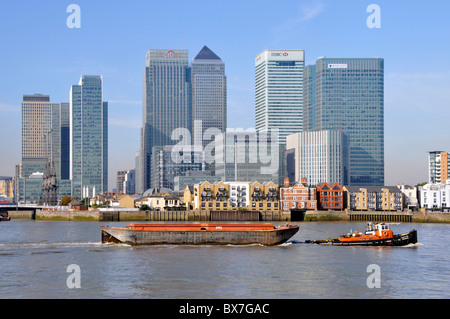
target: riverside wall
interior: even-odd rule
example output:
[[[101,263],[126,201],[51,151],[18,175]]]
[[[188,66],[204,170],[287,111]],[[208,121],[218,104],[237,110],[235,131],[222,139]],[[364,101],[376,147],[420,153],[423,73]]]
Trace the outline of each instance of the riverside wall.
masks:
[[[403,222],[430,223],[450,223],[450,213],[434,212],[372,212],[320,211],[306,211],[303,218],[295,218],[289,213],[277,211],[245,212],[246,211],[225,212],[199,211],[194,210],[188,211],[159,211],[113,210],[107,211],[89,210],[81,211],[73,210],[69,211],[47,210],[38,210],[34,211],[10,211],[8,212],[12,219],[30,219],[52,221],[118,221],[137,222],[168,221],[202,222],[219,221],[258,221],[279,222],[302,221],[308,222],[327,221],[339,221],[343,222],[354,221],[370,221]]]

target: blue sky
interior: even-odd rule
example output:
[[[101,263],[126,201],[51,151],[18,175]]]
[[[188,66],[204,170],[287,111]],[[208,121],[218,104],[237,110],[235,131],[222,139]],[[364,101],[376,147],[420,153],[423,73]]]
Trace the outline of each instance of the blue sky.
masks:
[[[306,64],[313,64],[318,57],[383,57],[385,61],[385,142],[386,184],[393,185],[403,182],[413,184],[427,180],[427,151],[434,150],[450,151],[450,135],[448,126],[450,115],[450,27],[448,21],[449,1],[306,0],[288,1],[243,0],[211,1],[121,1],[61,1],[4,1],[0,2],[0,175],[13,176],[14,165],[20,163],[20,104],[23,94],[41,93],[50,95],[52,102],[68,102],[70,86],[78,83],[81,74],[102,74],[104,82],[104,99],[109,101],[109,152],[110,188],[114,186],[116,170],[134,168],[134,155],[139,146],[142,115],[142,74],[145,63],[145,54],[151,48],[174,49],[188,49],[191,61],[205,44],[225,61],[228,80],[228,127],[254,128],[254,57],[265,49],[305,49]],[[69,29],[65,23],[69,15],[65,9],[73,2],[81,7],[81,29]],[[369,15],[365,8],[372,3],[379,5],[381,12],[381,29],[369,29],[365,23]]]

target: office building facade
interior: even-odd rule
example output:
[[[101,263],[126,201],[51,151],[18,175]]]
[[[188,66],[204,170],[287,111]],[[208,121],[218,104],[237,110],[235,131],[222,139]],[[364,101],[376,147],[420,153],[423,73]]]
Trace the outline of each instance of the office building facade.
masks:
[[[204,169],[205,162],[204,161],[204,154],[201,147],[195,148],[196,147],[187,146],[182,149],[176,150],[174,146],[154,146],[152,152],[151,170],[152,178],[151,188],[166,188],[174,190],[175,186],[175,177],[180,176],[185,176],[188,171],[200,171]]]
[[[279,143],[284,145],[288,135],[303,130],[303,83],[304,61],[304,50],[266,50],[255,57],[255,125],[257,132],[278,132],[278,139]]]
[[[148,51],[146,58],[146,65],[144,70],[143,87],[143,125],[141,131],[140,168],[137,170],[141,176],[139,176],[138,187],[137,192],[142,193],[151,186],[151,160],[152,150],[154,146],[161,146],[178,144],[179,140],[172,140],[172,134],[177,138],[186,130],[192,132],[191,74],[188,62],[188,50],[173,50],[153,49]],[[188,145],[192,144],[192,139],[183,142]]]
[[[53,106],[48,95],[36,94],[32,95],[24,95],[21,105],[21,171],[20,176],[27,177],[36,172],[43,173],[48,158],[52,156],[52,112]]]
[[[308,68],[304,84],[308,101],[305,105],[305,124],[306,129],[325,130],[335,129],[343,130],[349,139],[350,161],[350,176],[349,185],[371,185],[375,186],[384,185],[384,60],[380,58],[347,58],[341,59],[319,58],[314,67]]]
[[[108,103],[103,101],[103,81],[102,76],[92,75],[85,75],[81,77],[78,85],[72,85],[70,93],[70,175],[72,182],[72,195],[78,198],[90,196],[94,197],[108,190]]]
[[[265,133],[257,133],[255,130],[243,131],[229,129],[223,136],[223,149],[219,150],[216,149],[215,166],[215,176],[220,178],[225,181],[265,182],[273,181],[279,183],[281,157],[282,153],[277,140],[273,140]]]
[[[307,179],[308,185],[316,185],[327,182],[331,184],[336,183],[347,186],[349,178],[349,150],[348,139],[342,130],[323,130],[319,131],[300,132],[292,134],[287,137],[287,144],[286,149],[293,150],[294,160],[293,166],[288,165],[295,171],[287,176],[294,176],[294,181],[300,181],[302,177]]]
[[[210,137],[205,135],[205,131],[209,129],[216,129],[217,132],[225,132],[227,125],[227,83],[225,73],[225,63],[212,51],[205,45],[191,63],[192,102],[193,129],[192,133],[195,145],[201,145],[204,147],[212,141]]]

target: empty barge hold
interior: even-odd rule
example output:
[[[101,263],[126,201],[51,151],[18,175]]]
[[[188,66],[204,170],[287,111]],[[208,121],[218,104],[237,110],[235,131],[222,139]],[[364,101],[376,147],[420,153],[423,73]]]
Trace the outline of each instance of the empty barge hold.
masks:
[[[344,245],[345,246],[404,246],[410,244],[415,244],[418,242],[417,231],[414,229],[409,232],[395,235],[391,229],[389,229],[389,224],[381,223],[375,225],[370,222],[367,225],[365,233],[357,232],[351,232],[338,238],[323,240],[307,240],[306,243],[319,244]]]
[[[284,243],[298,232],[299,226],[293,225],[275,226],[269,223],[261,224],[218,224],[194,223],[192,224],[130,224],[125,227],[101,227],[102,237],[102,243],[121,243],[133,245],[155,245],[172,244],[176,245],[180,244],[191,245],[228,245],[226,244],[239,245],[257,244],[268,245],[276,245]]]

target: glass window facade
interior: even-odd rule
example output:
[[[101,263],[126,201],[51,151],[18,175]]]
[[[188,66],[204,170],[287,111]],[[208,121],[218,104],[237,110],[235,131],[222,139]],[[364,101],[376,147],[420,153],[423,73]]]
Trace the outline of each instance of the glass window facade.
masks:
[[[107,191],[108,159],[107,116],[107,102],[102,101],[102,76],[82,76],[78,85],[73,85],[71,89],[70,99],[70,119],[71,123],[70,128],[71,142],[70,155],[71,163],[70,172],[73,185],[73,193],[72,195],[79,198],[86,195],[83,189],[89,188],[89,195],[97,194]]]
[[[380,58],[351,58],[341,59],[321,58],[316,61],[315,67],[308,70],[308,75],[305,79],[305,91],[306,89],[309,103],[305,104],[306,112],[313,110],[315,116],[307,116],[310,120],[314,119],[315,123],[308,123],[308,129],[326,130],[331,129],[341,129],[349,136],[350,168],[350,178],[349,185],[361,186],[368,185],[384,185],[384,60]],[[315,82],[311,82],[313,78]]]
[[[304,61],[304,50],[265,50],[255,58],[255,123],[257,132],[269,132],[275,129],[278,130],[279,144],[285,144],[287,135],[303,130],[303,83]]]
[[[143,192],[151,186],[151,153],[154,146],[174,145],[179,142],[171,139],[173,132],[179,129],[187,129],[192,132],[191,75],[190,69],[188,65],[188,50],[173,50],[153,49],[148,51],[146,59],[146,66],[144,70],[143,101],[143,126],[141,132],[141,152],[140,167],[137,178],[143,178],[137,182],[138,192]],[[191,145],[191,140],[185,142]]]
[[[219,57],[207,47],[205,46],[193,60],[191,65],[192,75],[192,102],[193,120],[196,121],[193,125],[194,133],[193,131],[194,145],[203,145],[204,148],[212,140],[204,140],[203,137],[205,131],[209,128],[216,128],[221,132],[225,132],[227,125],[227,98],[225,69],[225,65]],[[201,124],[201,131],[197,126]]]

